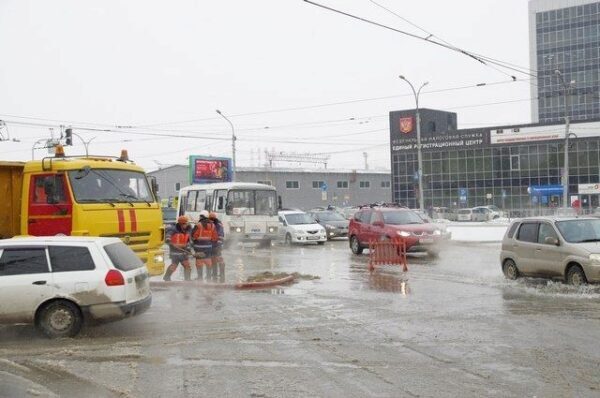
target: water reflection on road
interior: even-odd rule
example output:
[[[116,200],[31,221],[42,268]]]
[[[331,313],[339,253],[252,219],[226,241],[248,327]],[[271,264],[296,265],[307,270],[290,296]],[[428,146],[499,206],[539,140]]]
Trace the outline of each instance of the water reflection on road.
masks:
[[[263,272],[307,275],[293,284],[261,290],[242,291],[186,286],[161,287],[153,290],[154,302],[147,314],[124,321],[85,329],[79,338],[50,341],[39,337],[30,326],[0,326],[0,385],[12,385],[11,396],[30,390],[40,395],[77,396],[321,396],[336,397],[375,396],[594,396],[600,388],[598,331],[600,327],[600,286],[575,287],[536,279],[505,280],[499,266],[499,244],[450,244],[438,258],[410,256],[408,273],[395,266],[380,266],[373,273],[367,270],[368,255],[352,255],[345,240],[336,240],[323,245],[261,248],[236,248],[225,252],[227,283],[236,283]]]

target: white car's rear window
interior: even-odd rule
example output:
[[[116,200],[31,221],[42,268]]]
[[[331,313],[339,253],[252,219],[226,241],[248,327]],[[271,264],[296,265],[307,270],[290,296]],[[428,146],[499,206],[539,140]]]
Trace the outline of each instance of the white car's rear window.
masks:
[[[105,251],[106,251],[113,264],[116,268],[122,271],[128,271],[136,269],[145,266],[142,262],[135,254],[131,249],[121,242],[118,242],[104,246]]]

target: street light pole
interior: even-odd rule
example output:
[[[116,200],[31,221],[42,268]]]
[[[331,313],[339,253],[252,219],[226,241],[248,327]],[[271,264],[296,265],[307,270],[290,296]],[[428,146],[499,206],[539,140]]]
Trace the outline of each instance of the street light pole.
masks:
[[[569,133],[570,125],[570,90],[574,87],[575,81],[571,81],[567,84],[562,73],[558,69],[554,71],[561,83],[562,88],[564,89],[565,101],[564,117],[565,121],[565,131],[564,154],[563,181],[563,207],[568,207],[569,205],[568,199],[569,181],[569,147],[570,131]]]
[[[236,143],[235,145],[236,139],[235,132],[233,123],[219,110],[217,108],[216,112],[228,122],[231,127],[232,133],[232,175],[233,181],[236,181]]]
[[[421,85],[418,90],[415,90],[413,84],[402,75],[400,75],[399,78],[406,82],[411,88],[413,92],[415,98],[416,106],[416,118],[417,140],[418,169],[417,171],[418,175],[419,197],[419,208],[422,213],[424,210],[424,193],[422,177],[422,158],[421,135],[421,125],[419,109],[419,96],[421,91],[428,83],[427,81]]]

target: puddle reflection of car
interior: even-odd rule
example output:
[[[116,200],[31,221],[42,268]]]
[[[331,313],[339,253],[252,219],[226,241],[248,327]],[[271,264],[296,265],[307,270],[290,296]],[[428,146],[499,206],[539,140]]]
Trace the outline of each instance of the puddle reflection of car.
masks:
[[[584,218],[560,217],[519,218],[511,223],[503,239],[500,259],[503,272],[507,279],[515,279],[521,276],[529,276],[563,280],[574,285],[580,285],[589,282],[600,282],[600,219],[588,217]]]
[[[315,219],[315,221],[325,228],[328,240],[333,238],[342,237],[348,237],[348,229],[349,221],[343,217],[340,213],[333,211],[326,210],[324,211],[312,211],[307,213]]]
[[[281,211],[278,213],[281,226],[279,227],[280,237],[286,245],[297,244],[316,243],[322,246],[327,240],[326,232],[325,228],[316,222],[313,217],[306,213],[301,211]]]
[[[79,332],[84,322],[98,322],[113,321],[140,314],[150,307],[151,299],[148,271],[133,251],[117,238],[65,237],[27,237],[0,240],[0,322],[12,324],[19,323],[34,323],[38,329],[49,337],[73,337]]]
[[[434,225],[424,222],[422,218],[412,210],[406,208],[381,206],[382,207],[365,207],[356,213],[349,226],[349,243],[353,254],[361,254],[365,248],[369,248],[369,242],[400,237],[404,238],[406,242],[407,252],[425,252],[431,256],[436,257],[439,253],[442,241],[441,231]]]

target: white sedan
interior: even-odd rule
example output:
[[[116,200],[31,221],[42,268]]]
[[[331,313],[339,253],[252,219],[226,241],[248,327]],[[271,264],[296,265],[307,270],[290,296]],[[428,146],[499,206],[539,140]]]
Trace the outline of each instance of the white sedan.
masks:
[[[327,240],[326,232],[325,228],[316,222],[313,217],[302,211],[282,211],[278,212],[280,224],[281,224],[279,229],[281,238],[287,245],[296,243],[301,244],[312,243],[316,243],[320,245],[324,244]]]

